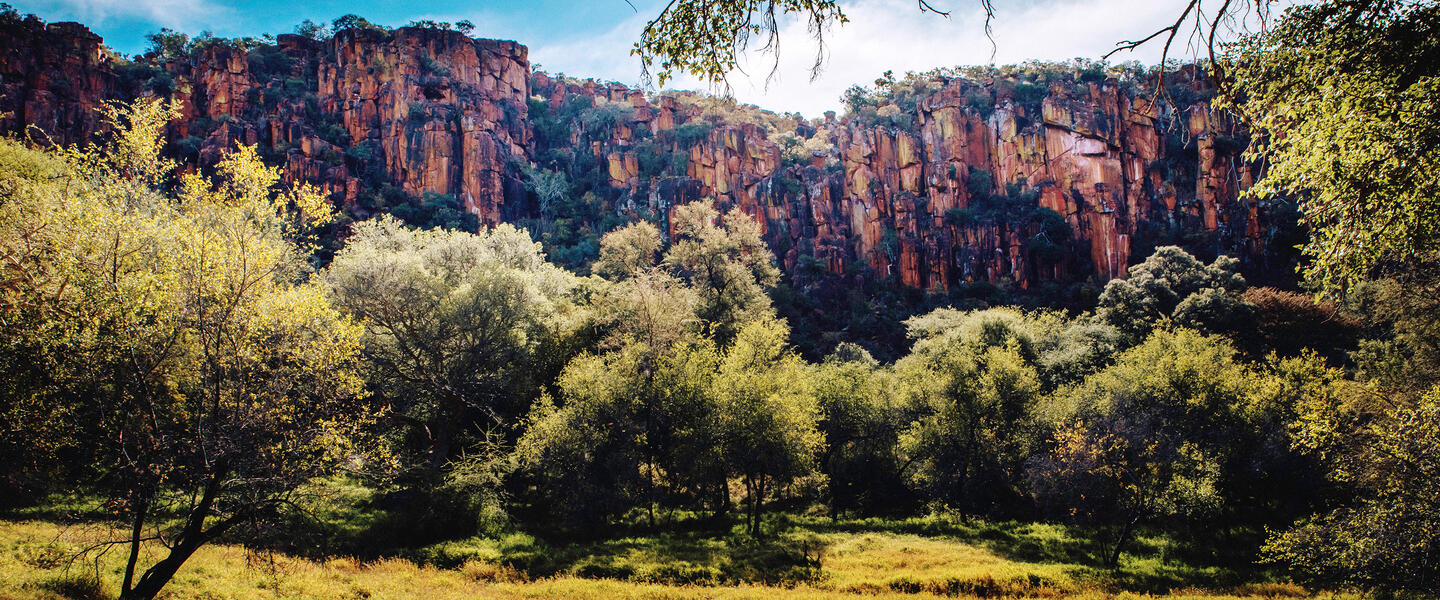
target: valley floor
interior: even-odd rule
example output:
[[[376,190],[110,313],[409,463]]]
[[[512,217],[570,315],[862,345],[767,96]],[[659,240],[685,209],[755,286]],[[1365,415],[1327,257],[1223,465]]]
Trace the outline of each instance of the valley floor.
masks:
[[[218,545],[201,548],[167,588],[167,597],[219,599],[304,598],[320,600],[363,598],[408,599],[512,598],[765,599],[986,597],[991,598],[1346,598],[1335,594],[1312,595],[1294,584],[1273,582],[1235,583],[1233,573],[1166,562],[1164,541],[1142,540],[1140,556],[1130,555],[1119,575],[1065,559],[1076,547],[1059,526],[1012,524],[930,531],[883,521],[839,522],[801,520],[761,548],[722,538],[674,536],[619,538],[565,548],[566,564],[552,575],[531,579],[503,563],[513,564],[514,544],[458,543],[432,550],[444,555],[471,554],[452,569],[395,558],[366,561],[347,559],[312,560],[284,555],[248,553],[238,546]],[[114,598],[125,559],[121,548],[75,559],[76,554],[105,532],[92,525],[61,525],[45,520],[4,520],[0,522],[0,600]],[[754,581],[771,580],[773,584],[733,583],[733,574],[756,555],[776,551],[777,546],[802,553],[807,567],[780,572],[758,572]],[[705,585],[677,583],[701,580]]]

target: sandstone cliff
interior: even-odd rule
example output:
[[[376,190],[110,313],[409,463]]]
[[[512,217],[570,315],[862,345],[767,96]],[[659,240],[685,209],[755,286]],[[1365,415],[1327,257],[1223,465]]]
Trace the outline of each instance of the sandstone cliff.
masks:
[[[1207,82],[1191,70],[1174,76],[1189,101],[1152,103],[1143,85],[1080,73],[1050,73],[1042,83],[1021,72],[922,78],[850,115],[811,122],[689,94],[648,95],[625,86],[531,74],[525,46],[432,29],[345,30],[324,41],[283,34],[272,44],[246,48],[215,42],[179,58],[120,60],[82,25],[31,21],[0,30],[0,132],[45,131],[55,143],[84,142],[99,125],[94,110],[103,100],[158,95],[181,99],[185,116],[169,128],[169,149],[190,166],[205,168],[236,143],[257,144],[266,158],[284,164],[288,177],[316,183],[358,218],[409,203],[454,204],[486,223],[522,220],[555,248],[574,247],[570,262],[583,263],[600,232],[628,219],[666,220],[671,206],[709,196],[739,207],[764,223],[767,239],[789,273],[878,279],[892,277],[912,288],[944,290],[968,282],[1012,282],[1017,286],[1122,276],[1133,255],[1156,243],[1185,238],[1259,264],[1267,259],[1268,240],[1282,220],[1239,196],[1255,175],[1237,156],[1244,133],[1201,101]],[[546,170],[564,172],[569,189],[565,207],[543,206],[525,179]]]

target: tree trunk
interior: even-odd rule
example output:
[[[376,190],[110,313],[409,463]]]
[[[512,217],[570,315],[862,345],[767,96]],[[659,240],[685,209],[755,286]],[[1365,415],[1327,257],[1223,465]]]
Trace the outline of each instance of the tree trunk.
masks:
[[[439,421],[435,425],[435,434],[429,452],[429,471],[432,476],[438,476],[447,462],[460,421],[464,418],[464,407],[463,400],[455,399],[450,399],[444,402],[445,408],[439,417]]]
[[[1136,522],[1136,519],[1130,519],[1124,526],[1115,542],[1111,555],[1107,558],[1108,566],[1113,570],[1118,568],[1118,562],[1123,545],[1128,539]]]
[[[131,589],[138,559],[145,515],[148,511],[148,499],[141,499],[133,509],[135,513],[130,536],[129,553],[121,589],[123,594]]]
[[[765,479],[764,475],[759,475],[753,478],[753,486],[746,486],[750,488],[749,492],[750,500],[750,532],[752,537],[759,538],[761,534],[761,521],[763,501],[765,490]]]
[[[207,532],[204,528],[204,520],[209,516],[225,470],[221,466],[207,484],[199,503],[191,512],[184,527],[166,557],[146,570],[134,587],[122,590],[120,600],[153,600],[167,583],[171,580],[182,565],[198,548],[228,527],[232,521],[218,525]]]

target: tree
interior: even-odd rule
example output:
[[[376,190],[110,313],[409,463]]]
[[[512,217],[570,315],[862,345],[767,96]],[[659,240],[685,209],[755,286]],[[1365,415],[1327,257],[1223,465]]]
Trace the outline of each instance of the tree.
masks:
[[[145,36],[149,44],[147,52],[161,59],[179,58],[187,55],[193,46],[189,35],[166,28],[161,28],[158,32],[150,33]]]
[[[538,207],[542,222],[547,223],[552,217],[556,203],[564,198],[569,193],[569,183],[564,172],[535,169],[527,166],[524,171],[526,189],[535,194],[538,201]]]
[[[692,203],[674,208],[672,216],[675,235],[663,258],[664,265],[679,277],[687,281],[699,295],[698,317],[706,323],[719,343],[725,344],[737,333],[742,323],[773,317],[773,309],[767,291],[778,283],[779,271],[774,264],[774,257],[761,236],[760,225],[736,206],[722,217],[710,201]]]
[[[663,244],[659,231],[652,223],[640,221],[607,233],[602,237],[599,257],[591,269],[597,274],[612,280],[620,280],[640,274],[656,266],[658,257]]]
[[[726,468],[740,477],[745,488],[748,507],[748,531],[755,537],[761,536],[761,518],[766,497],[776,492],[775,488],[813,472],[816,456],[825,441],[818,427],[820,409],[801,359],[785,346],[788,330],[780,321],[762,320],[742,324],[733,342],[725,351],[714,377],[715,417],[718,423],[719,439]]]
[[[428,476],[438,475],[464,436],[484,427],[509,426],[524,410],[535,385],[536,352],[546,340],[563,334],[573,313],[568,295],[575,283],[573,275],[544,261],[538,246],[525,232],[504,224],[478,234],[457,231],[409,229],[387,216],[354,225],[352,236],[321,275],[337,304],[364,321],[364,352],[375,391],[389,402],[391,416],[406,424]]]
[[[1440,593],[1440,565],[1436,562],[1440,541],[1435,532],[1440,528],[1440,427],[1440,387],[1427,392],[1413,408],[1395,408],[1366,424],[1364,415],[1342,405],[1313,402],[1302,417],[1298,443],[1309,450],[1331,457],[1332,477],[1354,485],[1361,495],[1354,503],[1300,522],[1296,528],[1273,536],[1265,546],[1267,560],[1288,566],[1297,577],[1316,586],[1355,586],[1427,596]]]
[[[1131,266],[1127,278],[1113,280],[1107,284],[1099,299],[1096,312],[1098,318],[1122,331],[1134,341],[1142,340],[1148,332],[1166,321],[1213,331],[1229,331],[1246,321],[1250,307],[1237,297],[1246,287],[1245,279],[1237,273],[1238,261],[1222,255],[1209,265],[1205,265],[1177,246],[1160,247],[1142,263]]]
[[[389,30],[385,27],[371,22],[367,19],[355,14],[347,14],[332,20],[331,31],[337,34],[343,31],[352,29],[378,31],[384,32]]]
[[[323,40],[330,36],[330,30],[325,24],[317,23],[309,19],[305,19],[294,27],[294,33],[301,36],[314,40]]]
[[[1119,555],[1138,527],[1159,518],[1189,518],[1217,509],[1222,501],[1226,465],[1247,430],[1245,408],[1251,371],[1233,360],[1235,351],[1226,340],[1182,329],[1177,331],[1158,330],[1138,346],[1122,353],[1114,364],[1056,398],[1039,412],[1051,429],[1050,450],[1031,459],[1030,482],[1041,501],[1074,518],[1096,527],[1106,566],[1118,567]]]
[[[821,430],[826,442],[819,462],[828,481],[831,517],[838,520],[845,510],[873,511],[892,507],[905,492],[895,451],[898,440],[901,412],[892,390],[892,376],[858,345],[843,342],[823,363],[813,366],[812,379],[815,383],[815,394],[821,410]]]
[[[896,362],[896,377],[901,381],[909,425],[901,432],[899,454],[909,479],[927,496],[971,512],[994,510],[1018,498],[1024,477],[1024,462],[1033,439],[1033,416],[1042,388],[1034,366],[1032,323],[1017,311],[1007,309],[967,312],[942,309],[907,321],[912,337],[919,337],[910,355]]]
[[[638,505],[645,506],[652,525],[656,522],[655,507],[661,501],[707,500],[706,490],[726,490],[715,426],[715,402],[712,385],[721,357],[714,344],[704,338],[693,338],[660,352],[629,337],[620,347],[602,354],[583,354],[570,362],[555,383],[555,398],[545,398],[532,409],[516,453],[532,478],[541,483],[541,496],[573,524],[594,527]]]
[[[738,68],[740,55],[749,50],[754,38],[764,39],[759,52],[777,56],[775,64],[777,68],[780,42],[780,19],[791,16],[803,20],[817,45],[816,59],[811,69],[811,77],[816,77],[824,66],[826,34],[832,26],[849,22],[839,3],[833,0],[783,0],[743,1],[671,0],[646,26],[630,52],[640,58],[646,77],[658,63],[659,82],[662,86],[677,73],[687,73],[711,84],[723,84],[728,74]],[[1223,70],[1217,56],[1226,35],[1245,31],[1254,24],[1267,22],[1270,18],[1269,9],[1274,0],[1217,0],[1218,6],[1208,5],[1205,0],[1176,0],[1178,16],[1173,23],[1138,39],[1119,42],[1104,58],[1159,40],[1163,43],[1161,65],[1167,64],[1174,42],[1188,38],[1198,50],[1206,52],[1216,79],[1223,79]],[[973,0],[984,13],[984,31],[988,38],[996,12],[994,0]],[[948,17],[950,13],[938,9],[926,0],[917,0],[919,11]],[[1163,86],[1157,86],[1157,94],[1165,94]]]
[[[1298,197],[1304,219],[1312,233],[1304,248],[1306,278],[1325,291],[1340,291],[1376,274],[1402,274],[1418,262],[1434,263],[1440,256],[1440,104],[1434,101],[1440,93],[1440,3],[1396,0],[1330,0],[1290,8],[1274,27],[1244,40],[1229,57],[1228,72],[1235,78],[1226,105],[1242,114],[1256,135],[1247,156],[1268,166],[1251,191],[1262,200]]]
[[[178,115],[178,106],[144,99],[130,106],[108,106],[103,113],[115,137],[108,146],[60,150],[65,167],[54,179],[31,179],[5,201],[4,240],[25,240],[6,251],[22,251],[26,272],[6,271],[6,290],[39,282],[37,301],[11,306],[24,330],[4,328],[5,429],[25,430],[26,445],[70,459],[70,489],[105,491],[127,525],[121,535],[102,544],[126,546],[128,558],[121,585],[121,598],[154,598],[196,549],[222,535],[242,541],[263,539],[305,483],[359,457],[370,418],[358,374],[359,328],[327,303],[323,290],[309,281],[300,242],[306,229],[329,218],[328,205],[312,187],[275,190],[280,171],[261,165],[253,147],[240,146],[220,160],[218,184],[193,173],[182,178],[177,197],[161,192],[173,165],[159,157],[163,124]],[[144,543],[155,539],[165,546],[163,557],[147,566]],[[52,275],[65,283],[49,288]]]

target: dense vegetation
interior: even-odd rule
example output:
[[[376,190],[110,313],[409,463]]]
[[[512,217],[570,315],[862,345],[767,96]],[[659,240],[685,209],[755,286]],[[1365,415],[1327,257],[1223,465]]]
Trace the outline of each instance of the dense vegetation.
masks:
[[[599,235],[588,275],[552,263],[527,231],[504,225],[475,232],[408,225],[389,215],[354,223],[334,256],[319,253],[318,233],[334,215],[312,187],[285,185],[252,146],[229,150],[213,175],[177,172],[158,135],[177,107],[156,99],[104,108],[111,133],[103,145],[46,149],[0,140],[0,497],[8,518],[0,532],[0,583],[37,596],[152,598],[169,589],[243,596],[259,588],[238,567],[237,546],[271,553],[270,593],[279,596],[392,595],[406,578],[424,576],[444,593],[531,596],[837,595],[890,593],[1021,597],[1153,593],[1196,587],[1249,596],[1299,595],[1322,589],[1423,597],[1439,594],[1440,309],[1432,194],[1420,170],[1437,155],[1424,136],[1381,135],[1392,122],[1423,118],[1435,66],[1415,66],[1392,49],[1437,20],[1432,4],[1376,1],[1322,3],[1295,10],[1231,65],[1238,81],[1269,81],[1300,46],[1309,60],[1347,65],[1354,48],[1300,42],[1356,34],[1376,43],[1377,77],[1327,80],[1346,70],[1293,71],[1296,82],[1230,100],[1249,112],[1304,103],[1317,117],[1256,120],[1264,139],[1290,140],[1251,151],[1278,160],[1259,191],[1297,194],[1313,225],[1309,296],[1250,284],[1227,256],[1201,260],[1177,246],[1161,246],[1100,292],[1089,310],[943,307],[904,320],[905,347],[883,362],[855,343],[831,344],[820,361],[797,353],[775,262],[752,218],[703,199],[674,207],[668,233],[642,219]],[[1381,169],[1379,185],[1307,160],[1323,128],[1362,128],[1333,140],[1338,157]],[[1307,96],[1308,84],[1415,96],[1397,113]],[[532,191],[558,208],[575,199],[562,175],[531,174]],[[586,127],[614,126],[613,106],[573,106]],[[1364,209],[1375,201],[1399,207],[1397,217]],[[1396,218],[1414,235],[1394,238]],[[1334,117],[1357,109],[1374,120]]]

